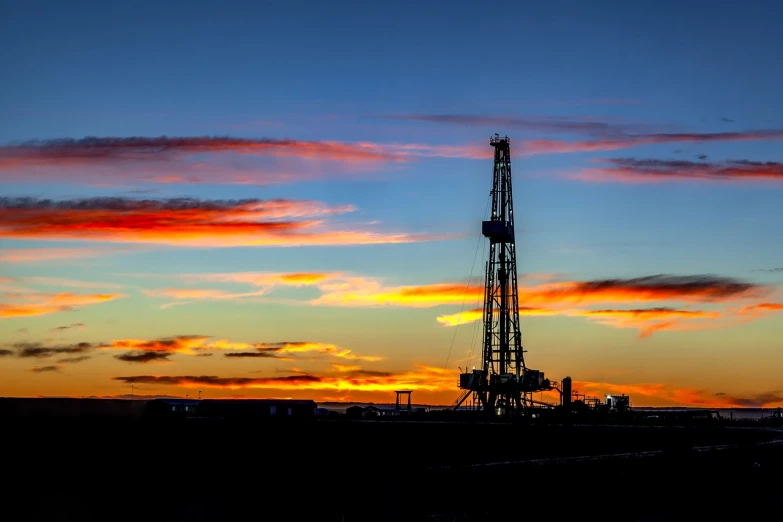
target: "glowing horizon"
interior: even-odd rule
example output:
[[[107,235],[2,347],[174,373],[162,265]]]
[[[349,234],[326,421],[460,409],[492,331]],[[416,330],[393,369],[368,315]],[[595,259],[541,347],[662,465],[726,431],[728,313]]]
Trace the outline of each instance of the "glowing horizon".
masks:
[[[453,4],[447,31],[436,5],[418,5],[415,17],[398,6],[367,6],[361,14],[373,23],[355,23],[356,10],[338,4],[317,13],[305,5],[294,24],[283,5],[217,10],[194,5],[184,12],[162,4],[154,17],[132,6],[90,9],[90,20],[67,6],[49,5],[46,16],[23,3],[10,11],[5,38],[17,59],[8,61],[0,131],[0,396],[113,396],[135,394],[183,396],[203,387],[209,397],[289,397],[356,402],[391,402],[396,386],[414,390],[414,402],[447,405],[459,396],[457,373],[479,360],[487,241],[480,236],[491,184],[494,133],[510,137],[522,337],[527,365],[558,381],[568,375],[589,395],[626,392],[635,406],[783,406],[780,371],[783,366],[783,246],[780,242],[783,118],[777,87],[783,79],[774,12],[678,7],[677,20],[692,20],[687,31],[671,30],[672,7],[628,5],[605,11],[575,2],[567,20],[546,4],[506,12],[504,20],[516,30],[498,34],[486,9]],[[144,38],[128,37],[125,26],[143,30]],[[213,20],[209,32],[194,20]],[[737,38],[725,38],[728,19]]]

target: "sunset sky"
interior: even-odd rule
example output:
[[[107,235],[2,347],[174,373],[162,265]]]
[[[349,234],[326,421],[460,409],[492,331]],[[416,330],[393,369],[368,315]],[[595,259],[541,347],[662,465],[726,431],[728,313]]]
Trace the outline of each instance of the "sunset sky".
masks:
[[[416,403],[449,404],[458,396],[458,369],[480,364],[480,312],[488,244],[479,234],[491,187],[493,133],[511,138],[523,342],[527,363],[555,381],[571,375],[580,394],[627,393],[635,406],[783,406],[783,75],[780,27],[783,6],[770,2],[553,2],[537,5],[509,2],[303,2],[293,8],[284,2],[4,2],[0,8],[0,349],[0,396],[126,396],[169,396],[313,398],[318,401],[394,401],[394,389],[411,389]]]

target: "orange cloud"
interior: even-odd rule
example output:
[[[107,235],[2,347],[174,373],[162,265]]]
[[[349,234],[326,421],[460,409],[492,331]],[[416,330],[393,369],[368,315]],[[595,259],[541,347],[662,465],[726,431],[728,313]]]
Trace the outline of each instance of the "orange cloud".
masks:
[[[484,296],[484,286],[448,283],[419,286],[395,287],[384,287],[377,281],[370,279],[356,277],[343,280],[333,284],[319,286],[324,294],[311,302],[317,305],[363,306],[397,306],[420,307],[426,308],[446,304],[460,304],[470,300],[474,301]]]
[[[127,183],[134,179],[142,182],[163,183],[201,183],[268,184],[328,177],[344,177],[358,169],[365,171],[390,164],[397,165],[421,158],[433,157],[450,158],[492,158],[492,151],[487,145],[437,145],[418,143],[387,143],[290,140],[286,139],[251,139],[224,137],[90,137],[92,138],[36,141],[13,146],[0,146],[0,181],[23,181],[27,182],[61,180],[88,182],[95,186],[119,186],[105,181],[117,178]],[[257,164],[243,165],[239,156],[265,156],[284,160],[284,167],[260,168]],[[305,163],[292,169],[291,162]]]
[[[48,286],[86,288],[122,288],[123,285],[112,283],[76,280],[61,278],[39,276],[18,277],[16,280],[29,284]]]
[[[30,249],[8,249],[0,250],[0,262],[11,263],[25,263],[67,259],[82,259],[102,256],[122,251],[118,249],[67,248],[32,248]]]
[[[623,394],[631,396],[632,405],[643,406],[671,406],[669,405],[714,408],[741,407],[769,407],[783,404],[783,394],[772,392],[753,394],[747,397],[740,397],[720,392],[714,393],[704,389],[684,388],[655,383],[620,384],[601,382],[575,381],[573,385],[574,392],[586,395]]]
[[[695,302],[719,302],[759,295],[764,290],[760,286],[730,278],[711,276],[685,276],[656,275],[629,279],[612,279],[578,282],[566,282],[546,284],[535,288],[520,289],[520,302],[542,304],[566,303],[575,304],[588,304],[608,302],[641,302],[671,300]]]
[[[125,297],[125,294],[78,294],[66,292],[62,293],[42,294],[38,293],[20,294],[12,294],[13,297],[18,298],[22,302],[12,303],[0,303],[0,317],[4,318],[37,316],[72,310],[76,307],[93,305]]]
[[[710,327],[710,323],[697,325],[691,324],[683,324],[682,321],[688,321],[694,319],[717,319],[722,315],[717,312],[710,312],[686,310],[667,308],[651,308],[647,309],[619,310],[590,310],[582,311],[577,315],[582,315],[592,319],[596,319],[598,323],[618,328],[640,328],[640,338],[648,337],[657,331],[701,328]]]
[[[343,372],[355,372],[361,370],[361,366],[349,365],[343,365],[335,363],[333,363],[332,366],[336,371]]]
[[[443,370],[442,369],[416,364],[414,370],[397,374],[388,372],[357,371],[339,375],[324,375],[296,374],[278,377],[263,377],[259,378],[241,377],[197,376],[164,376],[144,375],[116,377],[113,379],[129,383],[185,387],[190,388],[200,387],[226,389],[240,389],[249,388],[283,390],[296,390],[386,392],[402,389],[434,391],[438,389]]]
[[[298,287],[318,285],[340,277],[341,273],[335,272],[330,273],[316,272],[288,273],[273,272],[237,272],[233,273],[218,273],[184,274],[178,277],[190,282],[199,282],[203,281],[212,282],[243,283],[259,287],[270,288],[277,285],[294,286]]]
[[[585,305],[612,302],[644,302],[670,300],[704,302],[717,302],[756,296],[763,293],[763,288],[753,284],[729,278],[710,276],[685,276],[656,275],[639,278],[560,282],[519,288],[519,302],[523,305],[559,305],[576,304]],[[394,306],[427,307],[476,301],[483,299],[484,286],[451,283],[398,287],[384,287],[378,281],[361,278],[340,281],[333,285],[322,285],[318,287],[325,293],[311,303],[316,304],[355,306]]]
[[[296,220],[304,217],[313,218],[345,213],[355,209],[350,206],[329,207],[317,202],[280,200],[210,201],[176,199],[156,201],[144,201],[116,198],[101,198],[55,202],[47,200],[18,199],[0,198],[0,238],[153,243],[208,247],[334,245],[400,243],[437,239],[431,236],[385,233],[363,230],[337,230],[329,228],[322,219]]]
[[[164,297],[173,299],[176,301],[163,304],[160,308],[164,309],[190,301],[199,300],[230,300],[260,296],[264,294],[267,290],[255,291],[257,292],[234,293],[212,289],[192,289],[170,288],[163,289],[143,290],[142,293],[152,297]]]
[[[161,305],[161,309],[198,300],[241,300],[251,297],[257,297],[265,295],[269,290],[277,286],[301,287],[306,286],[316,286],[330,280],[340,277],[339,273],[306,272],[298,273],[254,272],[241,272],[239,273],[188,274],[174,276],[189,282],[206,282],[239,283],[248,284],[260,288],[259,290],[250,292],[229,292],[224,290],[214,289],[182,288],[168,288],[145,290],[141,292],[151,297],[160,297],[173,299],[175,301]]]
[[[172,337],[150,340],[143,340],[131,339],[115,340],[108,344],[101,347],[102,348],[133,350],[141,351],[183,353],[188,354],[194,354],[198,351],[213,347],[212,345],[208,346],[205,343],[208,337],[196,335],[181,335]]]
[[[149,340],[126,339],[120,340],[115,340],[108,344],[98,347],[104,349],[112,349],[127,350],[124,354],[116,355],[116,359],[131,363],[169,362],[170,356],[177,353],[200,356],[205,355],[212,355],[210,351],[216,350],[243,349],[253,346],[247,343],[232,343],[226,340],[219,340],[208,342],[209,337],[198,335],[180,335],[171,337]]]
[[[241,358],[264,357],[291,360],[283,355],[293,355],[307,353],[316,353],[347,360],[372,362],[382,360],[382,357],[357,355],[351,350],[333,344],[316,342],[298,341],[288,341],[272,343],[257,342],[253,343],[241,342],[233,342],[226,339],[220,339],[210,340],[210,336],[196,335],[179,335],[175,336],[149,340],[129,339],[115,340],[98,348],[107,349],[129,350],[137,357],[141,357],[141,352],[159,352],[169,354],[177,353],[191,355],[202,355],[206,352],[217,351],[221,350],[226,351],[225,356],[231,358]],[[241,352],[229,352],[237,349]],[[149,362],[148,360],[138,362]]]
[[[436,318],[438,322],[446,326],[455,326],[482,320],[484,311],[481,307],[459,313],[443,315]],[[543,316],[556,315],[562,313],[562,311],[550,309],[523,307],[519,307],[519,314],[526,316]],[[497,313],[497,308],[494,312]]]
[[[349,143],[330,141],[304,141],[284,139],[251,139],[224,137],[91,137],[80,139],[66,139],[29,142],[21,145],[0,147],[0,168],[13,168],[21,166],[80,166],[135,161],[168,161],[184,155],[225,153],[282,156],[324,160],[355,161],[401,161],[405,158],[385,149],[383,145],[365,142]]]
[[[333,344],[308,342],[279,342],[277,343],[256,343],[252,346],[260,353],[296,353],[313,352],[332,356],[349,360],[358,360],[371,362],[383,360],[383,357],[373,356],[361,356],[354,354],[351,350],[339,347]]]
[[[759,316],[768,313],[776,311],[783,311],[783,304],[779,303],[756,303],[758,304],[748,305],[743,307],[739,310],[737,312],[738,315],[746,315]]]
[[[287,284],[296,285],[312,285],[320,282],[329,277],[329,274],[321,273],[293,273],[289,274],[284,274],[279,278]]]
[[[566,316],[582,316],[592,319],[601,324],[618,328],[636,328],[641,330],[640,337],[648,337],[657,331],[668,330],[675,330],[700,327],[709,327],[709,325],[683,325],[682,321],[697,319],[716,319],[722,315],[717,312],[706,312],[668,308],[626,309],[581,310],[575,309],[546,309],[521,307],[519,311],[520,315],[541,316],[561,315]],[[437,321],[446,326],[454,326],[482,320],[483,316],[483,309],[475,309],[460,313],[438,316]]]
[[[701,321],[723,317],[719,312],[668,307],[587,309],[595,305],[673,301],[707,303],[724,303],[760,296],[768,292],[767,287],[731,278],[701,275],[687,276],[655,275],[640,278],[546,283],[519,288],[520,314],[528,316],[581,316],[612,327],[639,329],[641,337],[646,337],[657,331],[698,329],[716,327],[716,323]],[[250,284],[262,288],[258,293],[231,293],[220,290],[164,290],[148,291],[148,295],[164,295],[202,299],[235,298],[258,295],[277,285],[301,284],[315,287],[322,295],[310,300],[288,300],[289,304],[372,307],[390,306],[419,308],[474,303],[483,299],[484,287],[475,284],[447,283],[413,286],[385,286],[380,280],[341,273],[290,274],[251,272],[247,273],[195,274],[179,276],[192,281],[214,281]],[[438,316],[437,321],[447,327],[481,320],[483,311],[479,308]]]

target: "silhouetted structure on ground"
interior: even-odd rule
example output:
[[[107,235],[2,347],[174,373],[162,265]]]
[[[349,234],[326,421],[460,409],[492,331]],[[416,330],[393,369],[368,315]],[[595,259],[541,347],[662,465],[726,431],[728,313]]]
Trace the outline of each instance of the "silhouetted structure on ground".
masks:
[[[185,416],[190,417],[200,417],[218,419],[260,419],[283,418],[315,418],[317,405],[313,400],[273,399],[213,399],[195,400],[173,399],[156,399],[149,402],[146,412],[147,415],[161,417]]]
[[[553,389],[543,372],[526,368],[520,330],[515,233],[512,185],[510,144],[508,137],[501,137],[497,134],[489,140],[490,145],[495,148],[490,219],[482,222],[482,233],[489,241],[489,255],[485,272],[485,289],[483,315],[484,330],[481,368],[460,374],[459,387],[465,391],[454,404],[455,409],[468,399],[472,399],[468,404],[489,414],[503,416],[520,414],[533,405],[532,393]]]
[[[395,404],[395,411],[397,415],[403,414],[410,414],[412,410],[411,405],[411,398],[412,390],[400,390],[395,392],[396,399]]]
[[[143,400],[85,398],[32,398],[0,397],[0,417],[140,417],[144,415],[148,401]]]

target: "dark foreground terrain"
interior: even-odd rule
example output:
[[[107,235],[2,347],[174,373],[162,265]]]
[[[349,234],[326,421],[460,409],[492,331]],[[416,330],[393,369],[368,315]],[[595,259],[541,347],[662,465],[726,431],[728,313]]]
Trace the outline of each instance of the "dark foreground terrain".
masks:
[[[769,442],[783,437],[777,430],[693,427],[531,426],[363,421],[236,422],[189,419],[172,420],[3,418],[0,436],[4,482],[2,520],[84,521],[91,520],[177,521],[296,520],[330,521],[419,520],[523,520],[541,516],[553,520],[580,518],[629,521],[776,520],[783,510],[783,445]]]

